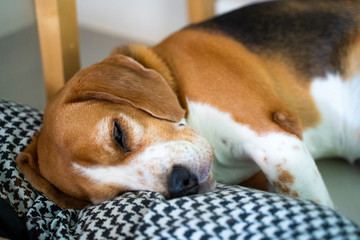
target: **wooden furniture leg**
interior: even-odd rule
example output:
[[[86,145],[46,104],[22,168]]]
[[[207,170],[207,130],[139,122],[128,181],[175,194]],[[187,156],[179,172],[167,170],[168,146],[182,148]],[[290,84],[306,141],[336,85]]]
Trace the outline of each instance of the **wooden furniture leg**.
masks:
[[[37,19],[40,43],[44,76],[47,95],[47,99],[52,98],[64,85],[80,68],[78,29],[76,15],[76,0],[35,0],[36,13]],[[215,0],[188,0],[188,15],[190,23],[201,21],[214,15],[214,10]]]
[[[48,100],[54,96],[58,90],[64,86],[65,82],[71,78],[80,68],[78,34],[78,29],[76,15],[76,4],[75,0],[35,0],[35,4],[41,51],[44,78]]]
[[[215,2],[215,0],[187,0],[188,12],[188,19],[189,23],[193,23],[201,21],[211,17],[214,16]]]

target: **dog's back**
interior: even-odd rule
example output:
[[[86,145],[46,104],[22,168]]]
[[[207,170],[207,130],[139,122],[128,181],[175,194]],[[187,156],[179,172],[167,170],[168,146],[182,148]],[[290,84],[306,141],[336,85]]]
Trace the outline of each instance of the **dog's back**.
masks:
[[[240,42],[252,51],[266,58],[282,57],[295,69],[310,78],[315,76],[320,77],[329,72],[338,72],[343,75],[348,74],[349,68],[347,61],[347,49],[360,41],[359,31],[360,9],[360,1],[355,0],[351,1],[333,0],[284,0],[286,1],[267,2],[248,6],[199,24],[194,25],[189,28],[202,29],[209,32],[220,32]]]
[[[358,149],[360,130],[360,14],[360,1],[355,0],[351,1],[329,0],[321,1],[303,0],[289,0],[285,1],[269,2],[252,5],[202,23],[191,26],[190,29],[202,30],[208,32],[219,32],[238,41],[251,51],[267,60],[268,68],[275,76],[274,80],[279,81],[278,94],[283,95],[282,100],[289,105],[292,111],[298,112],[298,116],[307,115],[302,117],[303,126],[312,126],[304,133],[304,137],[310,150],[315,158],[334,156],[346,157],[351,163],[360,157]],[[306,100],[297,102],[295,107],[293,99],[297,91],[284,89],[280,86],[290,86],[281,82],[284,76],[276,75],[276,69],[270,69],[280,67],[273,62],[285,62],[288,68],[292,68],[296,75],[294,79],[300,82],[295,84],[300,85],[306,82],[313,82],[309,86],[317,108],[320,112],[321,124],[314,124],[315,117],[309,117],[310,107]],[[284,92],[290,92],[289,96]],[[305,107],[306,111],[301,112]]]
[[[217,180],[228,183],[239,183],[261,169],[278,192],[297,196],[301,195],[331,205],[326,191],[313,159],[331,155],[342,156],[354,161],[360,156],[359,144],[360,140],[360,40],[359,1],[327,1],[290,0],[255,4],[189,27],[176,33],[158,45],[154,49],[169,65],[177,81],[183,106],[187,106],[189,124],[209,140],[215,150],[214,175]]]

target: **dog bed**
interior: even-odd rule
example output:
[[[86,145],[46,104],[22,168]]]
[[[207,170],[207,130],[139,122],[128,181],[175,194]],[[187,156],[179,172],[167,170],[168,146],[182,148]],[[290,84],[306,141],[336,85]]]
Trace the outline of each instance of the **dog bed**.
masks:
[[[342,215],[328,208],[310,201],[297,199],[235,186],[230,186],[219,184],[214,191],[201,195],[196,195],[169,200],[164,199],[159,193],[143,191],[125,193],[110,201],[80,210],[64,210],[49,200],[41,193],[33,189],[16,166],[15,161],[17,154],[23,150],[29,142],[32,136],[41,128],[42,116],[41,112],[26,106],[9,101],[0,99],[0,195],[1,201],[0,208],[0,237],[38,239],[360,239],[360,227]]]

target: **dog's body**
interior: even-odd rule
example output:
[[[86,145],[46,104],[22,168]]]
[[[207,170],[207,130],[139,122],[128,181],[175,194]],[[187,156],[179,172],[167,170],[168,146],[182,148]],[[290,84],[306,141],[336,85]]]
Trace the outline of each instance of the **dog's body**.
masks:
[[[184,115],[182,108],[186,109],[186,123],[208,141],[214,149],[213,176],[217,181],[230,184],[239,184],[262,171],[276,191],[288,195],[307,198],[332,207],[331,200],[313,159],[332,156],[345,157],[352,163],[360,157],[360,34],[359,1],[327,1],[289,0],[280,2],[268,2],[247,7],[202,23],[190,26],[172,35],[153,48],[135,45],[115,49],[111,57],[77,74],[48,106],[44,115],[44,126],[38,137],[18,159],[19,165],[34,186],[65,207],[78,207],[110,198],[125,190],[155,190],[172,197],[207,191],[214,186],[209,166],[213,157],[211,149],[203,139],[187,128],[178,123]],[[129,142],[123,143],[128,137],[134,146],[128,147]],[[108,135],[112,136],[118,145],[114,144]]]

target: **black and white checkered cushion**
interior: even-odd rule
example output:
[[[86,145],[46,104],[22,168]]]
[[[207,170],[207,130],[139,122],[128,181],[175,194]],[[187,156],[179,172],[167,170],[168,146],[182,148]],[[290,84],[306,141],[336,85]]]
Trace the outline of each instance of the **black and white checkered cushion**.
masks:
[[[18,153],[23,150],[33,136],[41,127],[42,115],[38,111],[25,106],[0,99],[0,197],[11,204],[19,216],[26,217],[27,221],[27,228],[33,230],[38,238],[43,239],[360,239],[360,227],[343,216],[328,208],[309,201],[296,199],[234,186],[219,185],[213,192],[170,200],[165,200],[160,194],[151,192],[128,192],[114,199],[95,206],[88,207],[82,210],[66,210],[62,209],[49,200],[42,194],[34,190],[18,170],[14,161]]]

